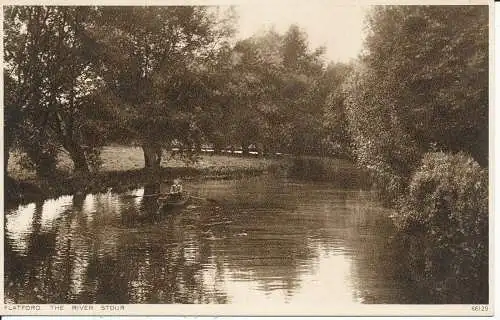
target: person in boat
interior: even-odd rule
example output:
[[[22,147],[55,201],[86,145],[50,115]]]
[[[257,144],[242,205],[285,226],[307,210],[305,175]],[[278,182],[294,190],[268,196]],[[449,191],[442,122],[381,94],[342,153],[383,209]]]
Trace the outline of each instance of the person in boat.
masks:
[[[181,199],[183,190],[180,179],[174,179],[174,181],[170,189],[170,190],[169,194],[171,198],[176,199]]]

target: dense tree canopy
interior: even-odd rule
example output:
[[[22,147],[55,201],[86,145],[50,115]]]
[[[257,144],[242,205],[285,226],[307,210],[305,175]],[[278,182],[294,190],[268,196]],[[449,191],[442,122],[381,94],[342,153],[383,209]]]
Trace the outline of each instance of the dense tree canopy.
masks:
[[[161,147],[176,139],[183,142],[190,148],[193,143],[200,140],[199,128],[197,115],[205,108],[215,94],[214,88],[209,86],[214,59],[218,58],[218,51],[227,46],[227,37],[231,35],[231,25],[221,19],[207,7],[105,7],[101,8],[99,18],[93,33],[101,64],[101,71],[110,93],[126,106],[122,111],[129,134],[122,134],[122,139],[136,142],[143,147],[147,167],[158,167],[161,156]]]
[[[228,45],[227,39],[232,35],[232,17],[209,7],[79,7],[12,6],[5,9],[5,44],[6,112],[7,152],[17,141],[42,175],[49,176],[55,169],[57,155],[62,149],[69,153],[77,171],[87,172],[101,145],[114,141],[139,144],[144,147],[146,166],[158,166],[161,155],[161,146],[175,139],[187,143],[200,140],[200,131],[197,124],[200,108],[206,107],[216,95],[216,88],[210,84],[213,77],[215,61],[220,58],[220,54]]]
[[[322,149],[324,126],[322,121],[327,95],[334,89],[326,80],[323,56],[324,48],[310,50],[306,34],[298,26],[292,25],[285,34],[280,34],[273,30],[261,33],[237,43],[234,49],[234,74],[232,87],[239,102],[235,109],[238,113],[233,125],[233,132],[240,135],[239,142],[243,147],[249,144],[259,144],[269,152],[286,152],[294,154],[318,154]]]
[[[234,29],[234,13],[229,9],[193,6],[159,7],[39,7],[7,7],[5,23],[5,55],[7,151],[16,146],[26,152],[41,174],[49,176],[55,169],[58,154],[62,149],[72,157],[76,171],[88,172],[91,163],[98,163],[99,148],[106,143],[114,142],[139,145],[143,148],[146,168],[159,168],[162,147],[169,147],[174,142],[189,151],[200,148],[202,142],[214,144],[218,150],[228,147],[248,149],[252,144],[262,153],[283,152],[298,154],[318,154],[325,151],[325,147],[339,139],[344,126],[343,107],[338,100],[341,80],[347,74],[339,68],[325,68],[322,48],[310,50],[306,33],[294,24],[283,34],[270,30],[232,44]],[[323,121],[328,112],[331,120]],[[330,135],[330,128],[338,133]],[[337,107],[327,108],[332,102]]]
[[[416,6],[375,7],[367,19],[369,31],[365,44],[365,52],[347,85],[349,124],[358,160],[365,166],[372,168],[384,180],[384,184],[395,191],[406,184],[407,180],[418,164],[424,152],[434,150],[467,152],[483,165],[487,163],[488,149],[488,8],[479,6],[441,7]]]
[[[487,10],[477,6],[461,7],[395,6],[375,7],[367,18],[368,30],[364,53],[355,64],[326,64],[323,48],[311,49],[306,32],[293,24],[284,34],[271,29],[234,43],[234,14],[220,8],[195,6],[157,7],[13,7],[5,8],[5,99],[6,155],[13,146],[23,149],[42,175],[54,171],[58,152],[64,150],[71,156],[76,170],[86,172],[103,144],[114,142],[139,145],[143,147],[146,167],[157,168],[161,159],[161,149],[175,142],[188,150],[199,149],[202,143],[212,143],[218,150],[230,146],[246,150],[253,144],[263,152],[285,152],[297,155],[308,154],[350,155],[352,151],[361,165],[375,170],[389,188],[399,191],[417,166],[423,153],[432,150],[469,152],[481,165],[487,163],[487,90],[488,54]]]
[[[15,141],[21,144],[40,174],[47,175],[55,169],[55,159],[60,148],[64,148],[70,155],[77,171],[87,172],[89,158],[103,142],[99,116],[94,113],[88,100],[99,86],[99,80],[93,69],[93,62],[87,54],[87,35],[85,30],[93,17],[94,9],[87,7],[7,7],[5,13],[5,49],[6,101],[7,115],[16,119],[5,124],[10,135],[8,144]]]

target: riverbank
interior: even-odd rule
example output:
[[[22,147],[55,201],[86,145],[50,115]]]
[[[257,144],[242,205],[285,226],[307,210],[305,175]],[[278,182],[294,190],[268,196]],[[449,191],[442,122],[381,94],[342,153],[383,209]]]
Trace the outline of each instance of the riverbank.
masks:
[[[135,188],[140,185],[162,182],[168,182],[177,177],[188,179],[198,178],[203,179],[225,179],[262,174],[280,167],[284,161],[277,159],[272,159],[253,157],[223,156],[217,155],[202,155],[196,163],[189,164],[179,159],[172,159],[165,156],[161,163],[161,169],[153,172],[144,169],[142,148],[121,146],[111,146],[103,148],[101,156],[102,164],[99,172],[84,176],[76,176],[72,174],[72,162],[66,155],[61,154],[58,165],[58,174],[48,179],[37,178],[35,172],[24,168],[20,165],[21,155],[12,153],[9,163],[9,176],[13,179],[6,179],[4,195],[6,203],[23,203],[41,200],[66,194],[104,192],[110,189],[117,192]]]

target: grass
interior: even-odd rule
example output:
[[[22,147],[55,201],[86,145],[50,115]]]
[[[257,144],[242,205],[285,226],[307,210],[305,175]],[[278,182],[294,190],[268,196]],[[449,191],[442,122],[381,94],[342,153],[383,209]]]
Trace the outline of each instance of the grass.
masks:
[[[172,159],[169,153],[165,152],[161,163],[161,167],[176,168],[183,168],[188,167],[201,170],[216,169],[225,169],[229,171],[244,169],[264,169],[275,163],[275,160],[255,157],[246,157],[214,155],[203,155],[196,163],[192,164],[187,163],[182,160],[176,158]],[[103,165],[102,168],[103,171],[119,171],[142,168],[144,167],[144,160],[141,148],[127,147],[105,147],[102,152]]]
[[[161,168],[169,168],[173,169],[186,168],[199,170],[205,173],[230,173],[243,170],[265,170],[271,166],[276,164],[277,160],[254,157],[229,156],[215,155],[202,155],[200,159],[195,163],[191,164],[177,158],[172,159],[169,153],[165,152],[161,164]],[[140,147],[115,146],[103,147],[101,155],[102,165],[99,171],[100,173],[119,172],[134,170],[140,170],[144,168],[144,157]],[[19,181],[28,181],[37,179],[35,171],[24,168],[21,164],[22,154],[14,152],[10,156],[8,171],[9,171],[9,176]],[[71,175],[73,168],[73,164],[70,158],[63,153],[59,156],[57,168],[64,174]]]
[[[198,161],[190,164],[180,159],[172,159],[169,154],[165,153],[161,163],[161,169],[154,173],[144,170],[144,161],[142,149],[138,147],[118,146],[107,146],[101,152],[102,165],[98,173],[82,177],[72,176],[73,166],[71,159],[65,154],[60,154],[57,168],[61,173],[48,180],[38,179],[34,171],[25,168],[20,164],[22,155],[18,153],[11,153],[8,166],[9,176],[17,181],[12,185],[6,186],[5,197],[9,202],[24,202],[78,192],[97,192],[109,189],[120,190],[130,189],[142,184],[153,183],[169,180],[175,177],[191,178],[195,177],[202,178],[233,178],[248,175],[257,175],[280,165],[279,160],[253,157],[210,155],[202,155]]]

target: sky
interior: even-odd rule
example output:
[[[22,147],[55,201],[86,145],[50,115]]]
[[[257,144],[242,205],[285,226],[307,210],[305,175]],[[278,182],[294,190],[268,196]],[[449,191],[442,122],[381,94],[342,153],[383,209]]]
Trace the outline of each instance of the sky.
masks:
[[[325,46],[327,50],[324,58],[337,62],[347,62],[351,59],[356,58],[362,47],[363,35],[363,19],[368,8],[354,5],[338,5],[332,1],[312,2],[300,1],[302,2],[292,2],[285,4],[281,2],[268,3],[264,5],[246,4],[239,5],[236,9],[239,17],[238,38],[246,38],[261,30],[270,28],[274,26],[275,30],[281,33],[286,31],[290,25],[294,23],[300,26],[308,35],[310,48],[316,48],[320,46]]]

